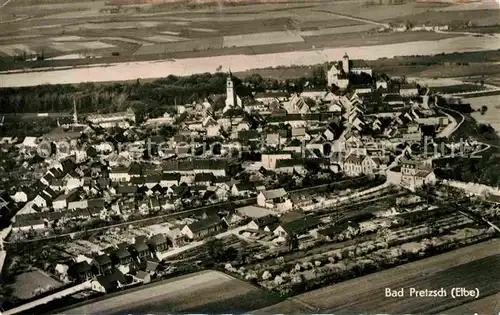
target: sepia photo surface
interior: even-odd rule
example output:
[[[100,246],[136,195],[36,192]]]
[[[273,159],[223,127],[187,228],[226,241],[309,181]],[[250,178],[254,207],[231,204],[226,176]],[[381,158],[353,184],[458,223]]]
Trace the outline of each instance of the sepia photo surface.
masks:
[[[0,0],[0,315],[97,314],[427,314],[500,315],[500,0]]]

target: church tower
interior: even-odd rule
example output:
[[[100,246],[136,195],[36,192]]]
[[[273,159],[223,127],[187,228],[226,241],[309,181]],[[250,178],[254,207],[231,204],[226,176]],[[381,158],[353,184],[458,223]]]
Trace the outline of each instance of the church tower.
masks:
[[[226,85],[226,105],[231,107],[235,106],[235,99],[234,84],[232,80],[232,74],[230,70],[229,69],[229,74],[227,78]]]
[[[73,111],[74,109],[73,118],[73,122],[76,126],[78,123],[78,118],[77,114],[76,101],[74,96],[73,99],[73,108],[74,106]]]
[[[234,83],[232,79],[232,74],[230,70],[229,69],[229,74],[227,78],[226,85],[226,93],[225,108],[223,109],[223,113],[230,109],[236,107],[242,108],[242,102],[240,98],[237,95],[234,88]]]
[[[349,74],[350,71],[349,58],[347,54],[348,53],[345,53],[342,59],[342,67],[345,74]]]

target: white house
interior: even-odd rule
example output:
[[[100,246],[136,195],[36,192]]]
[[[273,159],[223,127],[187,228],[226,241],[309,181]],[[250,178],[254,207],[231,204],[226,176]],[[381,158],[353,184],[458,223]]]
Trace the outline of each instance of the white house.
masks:
[[[130,108],[125,112],[119,112],[107,114],[102,114],[87,116],[87,120],[93,124],[98,125],[103,128],[111,128],[117,126],[123,128],[128,128],[130,125],[128,121],[135,122],[135,114]]]
[[[310,108],[309,107],[301,96],[295,95],[290,99],[290,101],[285,104],[284,107],[288,114],[305,114],[310,112]]]
[[[181,178],[181,175],[177,173],[164,173],[166,174],[162,174],[162,179],[161,177],[160,185],[163,187],[169,187],[173,186],[178,185]]]
[[[109,174],[109,177],[112,182],[129,182],[131,179],[131,177],[127,168],[116,168],[112,170],[111,170]]]
[[[38,146],[37,142],[37,138],[35,137],[25,137],[21,146],[26,148],[33,149],[37,147]]]
[[[387,81],[386,81],[382,79],[376,81],[376,89],[380,89],[379,88],[383,89],[387,89],[388,87]]]
[[[86,200],[81,200],[69,201],[67,206],[68,210],[80,209],[84,209],[88,208],[88,200],[84,199]]]
[[[437,179],[433,171],[431,166],[427,165],[424,163],[417,161],[403,160],[401,164],[401,186],[402,186],[411,190],[414,190],[425,185],[431,185],[436,183]]]
[[[262,103],[268,105],[275,102],[279,103],[281,102],[285,102],[288,100],[289,94],[285,92],[279,91],[270,91],[272,92],[258,93],[254,95],[254,100],[260,103]]]
[[[215,125],[210,125],[206,127],[206,136],[209,137],[217,137],[221,136],[221,126],[217,125],[219,124],[213,124]]]
[[[71,190],[76,189],[74,188],[82,187],[84,184],[84,179],[82,178],[68,178],[66,182],[66,189]]]
[[[257,203],[259,206],[280,211],[285,211],[293,209],[293,204],[289,197],[287,192],[282,188],[279,189],[269,190],[265,191],[261,191],[257,197]]]
[[[63,194],[57,198],[53,201],[53,208],[55,211],[59,211],[63,210],[67,208],[67,198],[66,194]]]
[[[345,160],[343,166],[343,170],[346,175],[354,177],[363,174],[362,163],[364,156],[363,156],[353,153],[348,156]]]
[[[47,207],[49,202],[51,199],[51,198],[42,192],[43,193],[39,193],[33,200],[33,204],[34,204],[38,207],[43,208]]]
[[[78,192],[77,190],[73,190],[71,191],[70,191],[65,194],[63,194],[56,198],[53,202],[53,207],[55,211],[60,211],[65,209],[68,207],[68,203],[77,199]]]
[[[254,185],[250,183],[240,183],[236,184],[232,184],[234,185],[231,187],[231,194],[234,196],[245,196],[249,194],[253,191],[254,191]]]
[[[15,221],[12,225],[12,232],[26,231],[35,230],[41,230],[45,228],[45,224],[43,220],[39,219],[38,220],[22,221],[21,222]]]
[[[355,89],[355,93],[360,94],[370,93],[372,92],[372,88],[368,86],[364,86],[362,87],[358,87]]]
[[[362,169],[363,174],[368,175],[372,175],[376,173],[379,170],[380,166],[380,160],[377,158],[373,158],[369,156],[365,156],[361,163]]]
[[[401,96],[405,97],[409,97],[418,96],[419,94],[418,88],[416,84],[409,84],[401,87],[399,92]]]
[[[334,85],[340,88],[341,89],[345,89],[349,85],[349,81],[346,74],[342,72],[342,69],[339,63],[334,63],[331,67],[327,72],[327,78],[328,86],[330,86]]]
[[[28,198],[27,193],[21,190],[17,191],[13,194],[10,195],[10,197],[14,202],[18,203],[27,202],[28,200]]]

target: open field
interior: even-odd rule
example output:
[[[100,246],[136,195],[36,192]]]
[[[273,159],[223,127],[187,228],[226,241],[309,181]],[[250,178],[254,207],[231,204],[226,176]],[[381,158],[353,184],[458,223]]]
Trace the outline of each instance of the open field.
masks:
[[[448,24],[460,26],[465,26],[469,21],[475,26],[479,26],[481,27],[493,25],[497,25],[500,23],[499,16],[500,11],[498,10],[465,10],[443,11],[437,11],[423,12],[418,14],[414,14],[406,16],[403,16],[390,20],[394,22],[404,22],[408,21],[414,25],[429,23],[438,24],[436,23],[444,24]]]
[[[225,36],[223,39],[223,48],[232,47],[237,47],[256,46],[265,45],[284,44],[289,43],[304,42],[304,40],[299,34],[290,32],[270,32],[266,33],[259,33],[243,35]]]
[[[434,87],[433,90],[439,93],[446,94],[451,94],[460,93],[481,91],[488,90],[488,88],[477,84],[462,83],[460,84],[456,84],[444,86]]]
[[[186,40],[185,38],[167,35],[153,35],[155,36],[150,36],[145,38],[145,40],[158,43],[171,42],[183,41]]]
[[[13,295],[20,299],[28,299],[40,293],[45,291],[52,290],[62,285],[61,283],[55,280],[43,272],[39,271],[33,271],[31,272],[24,273],[16,277],[16,281],[13,287],[14,291]]]
[[[487,96],[467,98],[465,101],[471,104],[471,107],[476,111],[470,114],[477,122],[489,124],[497,131],[497,134],[500,134],[500,103],[498,94],[491,96]],[[483,115],[477,110],[480,110],[482,106],[487,106],[487,110]]]
[[[282,313],[297,305],[308,305],[319,311],[326,311],[330,313],[353,311],[396,313],[427,313],[442,312],[461,304],[471,302],[475,298],[462,298],[454,299],[450,296],[452,287],[464,287],[468,289],[478,288],[480,292],[480,298],[499,292],[498,280],[500,280],[500,274],[492,271],[500,266],[500,240],[495,239],[489,241],[397,267],[299,295],[294,297],[292,301],[289,300],[270,307],[258,310],[255,314],[265,312]],[[442,287],[448,291],[448,296],[443,298],[385,298],[384,293],[385,288],[399,289],[403,287],[408,288],[413,287],[419,289],[438,289]],[[499,309],[484,309],[483,314],[492,314]],[[278,306],[284,303],[283,310]],[[449,314],[459,314],[454,311]]]
[[[211,271],[205,271],[194,274],[180,277],[149,285],[142,289],[119,295],[63,312],[67,314],[82,314],[86,313],[115,314],[132,313],[181,312],[206,312],[213,313],[236,312],[244,312],[254,309],[260,305],[273,303],[266,297],[266,293],[260,291],[251,285],[219,272]]]
[[[400,5],[391,5],[384,1],[380,2],[347,0],[335,2],[320,0],[303,2],[287,1],[280,3],[198,4],[170,3],[127,5],[119,7],[110,5],[104,1],[79,2],[56,0],[21,0],[10,3],[0,10],[0,19],[3,23],[0,32],[1,46],[5,48],[0,51],[1,56],[10,58],[43,53],[46,59],[63,59],[67,65],[98,62],[91,59],[82,61],[81,56],[101,56],[99,63],[126,62],[132,60],[153,60],[165,58],[165,53],[176,54],[167,58],[186,58],[244,53],[255,54],[321,48],[390,44],[420,40],[436,40],[454,36],[447,34],[436,34],[432,32],[397,34],[374,33],[372,29],[377,27],[372,21],[386,22],[395,20],[401,16],[406,20],[412,21],[449,15],[446,19],[456,18],[460,20],[466,16],[477,25],[491,25],[495,17],[493,10],[442,12],[436,11],[449,6],[444,4],[410,2]],[[18,62],[14,64],[7,60],[0,65],[2,69],[35,67],[43,62]],[[80,45],[65,48],[53,43],[70,41]],[[103,43],[100,45],[85,45],[89,41]],[[242,47],[249,48],[243,51],[237,50]],[[67,37],[65,41],[57,37]],[[70,56],[76,57],[72,62]],[[23,45],[13,47],[7,45]]]
[[[378,3],[372,5],[368,2],[349,2],[339,1],[337,2],[331,2],[321,6],[320,10],[344,14],[381,22],[398,17],[406,16],[423,13],[439,9],[444,7],[448,7],[449,5],[437,3],[426,3],[410,2],[399,5],[393,5],[387,4],[387,1],[383,1],[383,4],[379,5]]]
[[[437,10],[444,11],[453,11],[474,10],[497,10],[499,9],[498,2],[494,0],[485,0],[483,1],[471,2],[469,3],[463,2],[458,5],[454,5],[448,6]]]
[[[407,77],[407,80],[411,82],[415,82],[421,85],[422,86],[426,86],[431,88],[434,87],[444,87],[463,84],[463,82],[464,81],[453,78],[430,78],[432,79],[427,78]]]

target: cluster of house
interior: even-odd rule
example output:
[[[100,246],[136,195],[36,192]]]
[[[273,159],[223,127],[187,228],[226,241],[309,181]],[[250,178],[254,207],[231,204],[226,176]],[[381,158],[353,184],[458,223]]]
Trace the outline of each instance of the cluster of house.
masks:
[[[225,160],[167,161],[159,165],[152,165],[135,163],[125,168],[108,168],[97,162],[87,165],[76,165],[73,158],[67,158],[53,165],[34,185],[13,188],[8,197],[17,203],[23,205],[13,218],[12,232],[40,230],[64,226],[70,220],[106,219],[113,215],[129,215],[137,213],[145,214],[162,210],[174,211],[185,202],[196,200],[205,200],[212,204],[231,197],[239,199],[257,197],[259,203],[264,207],[283,210],[290,210],[293,206],[284,190],[266,190],[266,186],[260,181],[242,182],[229,176],[229,163]]]
[[[283,189],[274,190],[261,192],[257,198],[259,206],[248,206],[237,209],[229,214],[222,217],[217,214],[208,215],[204,214],[202,218],[178,228],[169,228],[169,232],[152,235],[149,239],[145,236],[136,237],[133,244],[121,243],[103,250],[100,254],[90,258],[79,255],[76,261],[70,264],[68,271],[69,281],[84,282],[92,279],[92,289],[98,292],[109,292],[124,286],[139,283],[146,283],[150,281],[151,277],[159,273],[159,263],[162,253],[166,252],[169,248],[181,246],[185,241],[201,240],[209,236],[217,234],[226,229],[244,225],[250,229],[256,225],[262,227],[262,221],[271,219],[278,223],[278,216],[291,209],[292,203],[287,192]],[[281,227],[283,231],[291,231],[288,224]],[[280,235],[282,242],[285,235],[282,231]]]
[[[328,85],[335,85],[341,89],[340,94],[329,91],[308,91],[292,95],[279,91],[256,94],[251,102],[242,99],[236,94],[232,75],[227,76],[225,108],[214,112],[209,99],[199,104],[176,106],[177,114],[153,119],[140,126],[132,126],[135,118],[132,111],[120,113],[88,116],[86,123],[79,123],[75,107],[74,124],[59,127],[54,131],[40,138],[28,138],[11,142],[28,157],[36,154],[40,139],[54,143],[55,151],[44,159],[42,165],[49,165],[36,184],[12,188],[10,197],[21,206],[14,228],[20,230],[46,226],[54,221],[75,218],[104,217],[110,213],[128,215],[138,211],[142,213],[174,209],[180,204],[216,203],[232,197],[239,198],[255,197],[259,192],[266,191],[266,180],[272,175],[287,173],[299,177],[307,176],[306,163],[312,159],[326,172],[355,176],[385,173],[394,158],[398,144],[420,143],[425,136],[433,136],[449,124],[448,117],[439,114],[432,109],[433,98],[420,94],[417,85],[398,85],[389,80],[378,80],[367,86],[353,86],[350,81],[352,75],[373,76],[372,69],[361,61],[351,60],[346,54],[342,60],[333,64],[327,75]],[[420,185],[424,169],[412,171],[400,175],[403,185]],[[169,125],[176,130],[175,136],[167,138],[150,132],[164,125]],[[61,151],[61,139],[71,144],[81,142],[85,133],[85,146],[72,145]],[[95,126],[109,130],[114,126],[113,134],[97,132]],[[145,146],[155,153],[145,157]],[[341,92],[348,86],[353,87],[347,92]],[[121,152],[116,149],[117,143],[121,145]],[[284,203],[278,207],[291,208]]]
[[[166,251],[173,241],[162,234],[156,234],[149,238],[145,237],[136,237],[134,244],[122,243],[104,250],[98,255],[91,257],[79,256],[77,260],[70,264],[67,271],[68,279],[75,282],[83,282],[91,280],[91,289],[97,292],[106,293],[120,288],[139,283],[147,283],[151,281],[151,277],[158,275],[165,271],[160,264],[156,254]]]

